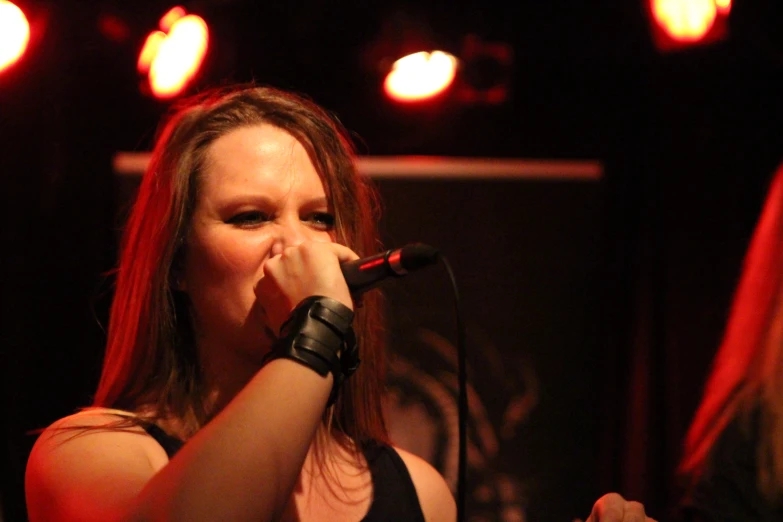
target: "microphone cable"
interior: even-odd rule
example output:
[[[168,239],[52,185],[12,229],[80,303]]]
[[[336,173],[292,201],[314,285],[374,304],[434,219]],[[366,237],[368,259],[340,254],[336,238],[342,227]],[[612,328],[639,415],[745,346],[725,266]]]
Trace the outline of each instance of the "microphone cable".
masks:
[[[458,406],[458,471],[456,495],[458,522],[465,522],[467,459],[467,419],[469,411],[468,404],[467,379],[466,335],[458,286],[452,269],[447,259],[438,249],[423,243],[412,243],[399,248],[390,250],[365,258],[343,263],[341,268],[352,295],[357,296],[389,279],[402,277],[411,272],[433,264],[440,260],[445,268],[453,290],[456,328],[457,332]]]
[[[458,383],[458,468],[456,501],[457,505],[457,522],[465,522],[467,463],[467,419],[469,412],[468,404],[467,379],[466,334],[464,321],[462,315],[462,307],[456,278],[450,265],[445,256],[439,253],[438,257],[441,261],[448,275],[454,295],[454,307],[457,337]]]

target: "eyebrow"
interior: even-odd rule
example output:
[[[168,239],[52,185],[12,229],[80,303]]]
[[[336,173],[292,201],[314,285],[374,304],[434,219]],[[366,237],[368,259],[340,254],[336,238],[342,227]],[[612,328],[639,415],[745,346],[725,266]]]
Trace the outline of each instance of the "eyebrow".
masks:
[[[267,206],[274,206],[278,204],[276,200],[265,194],[251,194],[246,193],[219,199],[214,202],[217,207],[236,207],[248,204],[261,204]],[[319,207],[330,207],[328,198],[324,196],[320,196],[303,200],[299,206],[307,209]]]
[[[332,209],[329,204],[329,200],[325,197],[318,197],[310,199],[304,201],[301,207],[307,209],[311,209],[320,207],[324,207],[328,209]]]
[[[328,201],[326,197],[322,195],[322,197],[311,198],[311,199],[305,201],[305,205],[309,206],[328,205]]]

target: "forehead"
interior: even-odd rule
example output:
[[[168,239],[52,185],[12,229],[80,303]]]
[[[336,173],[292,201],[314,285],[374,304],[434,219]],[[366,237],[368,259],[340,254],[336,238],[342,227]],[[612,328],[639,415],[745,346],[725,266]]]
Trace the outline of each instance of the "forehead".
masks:
[[[269,124],[259,124],[235,129],[216,139],[207,149],[202,188],[208,191],[236,189],[238,187],[263,187],[267,191],[279,189],[291,190],[297,188],[323,193],[324,189],[321,179],[302,144],[286,131]]]

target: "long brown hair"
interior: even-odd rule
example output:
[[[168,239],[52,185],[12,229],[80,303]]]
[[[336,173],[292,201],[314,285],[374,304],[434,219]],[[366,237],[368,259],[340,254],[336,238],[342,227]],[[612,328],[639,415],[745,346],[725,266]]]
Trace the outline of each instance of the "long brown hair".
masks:
[[[780,165],[771,182],[764,206],[746,254],[741,275],[733,300],[723,339],[712,365],[703,396],[686,436],[684,454],[678,470],[680,475],[692,481],[708,470],[710,452],[719,435],[733,419],[737,418],[745,429],[749,429],[752,413],[757,411],[759,439],[757,447],[758,484],[763,494],[770,499],[778,498],[783,492],[783,165]]]
[[[203,387],[185,296],[171,288],[179,268],[209,145],[222,135],[241,127],[265,123],[284,129],[303,144],[321,179],[336,220],[335,239],[363,256],[377,252],[380,246],[376,229],[379,207],[374,187],[356,171],[354,144],[338,119],[305,96],[255,84],[213,89],[178,103],[160,127],[150,161],[141,182],[124,231],[111,310],[105,359],[93,405],[144,413],[147,422],[170,416],[181,420],[189,437],[210,418],[203,404]],[[362,362],[354,375],[344,384],[337,402],[327,417],[333,433],[343,443],[389,439],[381,415],[381,396],[385,373],[380,294],[374,290],[364,295],[354,322]]]

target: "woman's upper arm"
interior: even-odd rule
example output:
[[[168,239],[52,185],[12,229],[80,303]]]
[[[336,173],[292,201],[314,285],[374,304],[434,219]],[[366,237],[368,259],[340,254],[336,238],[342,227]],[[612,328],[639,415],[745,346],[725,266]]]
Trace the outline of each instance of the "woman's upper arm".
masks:
[[[140,428],[116,429],[84,428],[101,420],[94,416],[75,415],[59,421],[44,431],[37,440],[28,459],[25,480],[25,490],[29,521],[62,521],[77,520],[86,522],[95,520],[107,521],[124,519],[128,514],[135,500],[148,481],[162,464],[152,439]]]
[[[427,522],[454,522],[457,517],[457,511],[455,499],[448,485],[442,475],[429,463],[420,457],[399,448],[395,448],[405,463],[411,476],[423,511]]]

